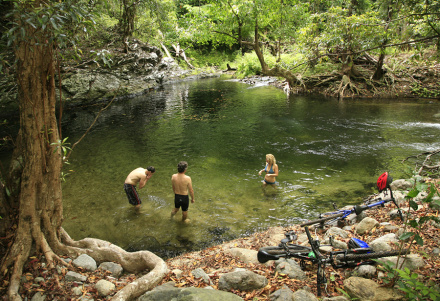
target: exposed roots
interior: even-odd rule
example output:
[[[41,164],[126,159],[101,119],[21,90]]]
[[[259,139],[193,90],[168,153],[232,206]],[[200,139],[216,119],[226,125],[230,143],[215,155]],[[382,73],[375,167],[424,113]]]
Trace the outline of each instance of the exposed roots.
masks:
[[[75,257],[81,254],[86,254],[92,257],[99,263],[109,261],[119,263],[126,272],[137,274],[144,273],[145,275],[128,284],[114,295],[111,300],[118,301],[132,300],[158,285],[168,272],[168,268],[165,262],[159,257],[153,253],[148,251],[128,252],[117,246],[106,241],[91,238],[87,238],[77,241],[72,240],[68,234],[61,227],[60,234],[61,242],[56,246],[49,246],[43,234],[39,232],[41,237],[37,238],[27,235],[21,235],[18,232],[15,240],[8,253],[3,259],[1,270],[3,277],[9,272],[9,284],[7,293],[9,301],[22,301],[19,292],[23,268],[31,254],[31,249],[34,241],[39,246],[38,250],[42,252],[47,261],[48,267],[53,266],[55,261],[61,264],[66,264],[58,255],[67,255]]]
[[[165,276],[168,272],[168,268],[165,262],[159,257],[153,253],[148,251],[128,252],[117,246],[106,241],[91,238],[87,238],[77,241],[72,240],[65,231],[62,231],[63,240],[78,253],[83,253],[87,254],[93,258],[98,262],[111,261],[119,263],[127,271],[131,273],[136,273],[149,271],[147,274],[127,285],[116,294],[111,300],[116,301],[131,300],[154,288]]]
[[[348,76],[344,75],[340,84],[337,92],[338,98],[343,99],[344,97],[344,93],[347,87],[349,87],[352,93],[355,94],[359,94],[359,93],[355,85],[353,84]]]
[[[440,154],[440,149],[437,150],[426,152],[416,155],[408,157],[402,161],[404,162],[414,158],[415,162],[415,166],[417,174],[421,176],[428,176],[432,178],[440,178],[440,160],[438,157],[434,158],[434,156]]]

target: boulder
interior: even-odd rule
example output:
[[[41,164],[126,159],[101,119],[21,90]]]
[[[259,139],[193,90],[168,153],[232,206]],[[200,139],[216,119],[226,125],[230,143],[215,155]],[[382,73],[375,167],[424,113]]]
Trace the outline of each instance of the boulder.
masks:
[[[89,271],[94,271],[97,269],[97,265],[95,260],[93,258],[86,254],[83,254],[79,256],[71,263],[76,267],[78,267],[83,268]]]
[[[110,262],[104,262],[100,264],[98,268],[102,270],[111,272],[112,276],[116,278],[119,278],[123,271],[123,269],[121,265],[116,263]]]
[[[344,288],[351,298],[358,300],[367,301],[384,301],[399,300],[403,300],[403,295],[398,290],[390,288],[380,287],[376,282],[372,280],[359,277],[351,277],[344,280]]]
[[[96,288],[99,295],[104,297],[109,295],[114,291],[116,287],[113,283],[103,279],[101,279],[95,284],[95,288]]]
[[[146,293],[137,299],[137,301],[162,301],[166,300],[181,301],[197,301],[201,300],[218,301],[233,301],[244,300],[236,295],[232,293],[216,290],[211,289],[199,288],[189,287],[191,288],[180,288],[170,289],[154,290]]]
[[[224,252],[240,259],[243,263],[248,264],[248,263],[259,264],[257,257],[257,255],[258,251],[254,250],[247,249],[241,248],[233,248],[229,249],[225,249]]]
[[[275,271],[288,276],[289,278],[294,279],[302,280],[307,278],[306,274],[305,273],[295,261],[290,259],[288,260],[280,260],[276,261],[276,267]]]
[[[371,231],[373,228],[378,226],[379,224],[380,223],[376,220],[370,217],[365,217],[358,225],[357,224],[355,229],[357,234],[362,235],[369,231]]]
[[[240,270],[235,272],[227,273],[222,275],[219,280],[218,287],[221,290],[229,291],[231,289],[243,291],[250,291],[263,288],[268,284],[268,280],[266,277],[262,276],[250,271],[246,270]]]

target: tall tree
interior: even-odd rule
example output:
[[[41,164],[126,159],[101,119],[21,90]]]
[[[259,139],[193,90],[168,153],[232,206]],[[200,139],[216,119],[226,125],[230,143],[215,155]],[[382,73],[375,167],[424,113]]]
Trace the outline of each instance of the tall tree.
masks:
[[[22,269],[25,262],[30,254],[33,242],[39,251],[45,254],[48,261],[52,262],[55,255],[52,250],[59,251],[61,247],[59,240],[59,232],[62,220],[62,202],[60,174],[62,165],[61,151],[54,146],[59,141],[58,128],[55,112],[56,103],[55,92],[55,67],[53,58],[56,47],[56,40],[52,31],[43,29],[42,24],[52,26],[59,22],[51,8],[38,1],[16,2],[14,16],[17,34],[11,37],[15,45],[15,49],[18,91],[18,98],[20,110],[20,128],[16,144],[19,148],[15,150],[16,158],[20,158],[21,180],[18,197],[18,226],[14,242],[7,255],[2,260],[1,270],[2,274],[10,265],[14,266],[10,281],[8,293],[10,300],[20,300],[18,293]]]
[[[35,247],[37,253],[44,256],[50,269],[55,263],[64,264],[59,255],[75,256],[86,253],[100,261],[106,260],[120,262],[127,271],[138,272],[148,269],[150,273],[127,286],[115,295],[114,300],[127,300],[139,295],[153,286],[162,278],[166,270],[165,262],[148,251],[129,253],[107,242],[88,238],[77,242],[72,240],[62,227],[63,212],[61,182],[62,155],[56,115],[55,78],[55,53],[60,45],[66,41],[66,28],[83,21],[84,11],[71,2],[34,0],[15,1],[13,13],[14,25],[8,32],[9,39],[13,44],[17,63],[16,67],[20,116],[20,128],[17,139],[12,166],[16,167],[12,175],[15,179],[8,183],[17,183],[9,187],[9,194],[5,193],[5,188],[1,186],[0,202],[12,210],[17,209],[18,218],[13,242],[1,261],[0,270],[2,277],[9,277],[8,300],[22,300],[18,292],[24,264]]]

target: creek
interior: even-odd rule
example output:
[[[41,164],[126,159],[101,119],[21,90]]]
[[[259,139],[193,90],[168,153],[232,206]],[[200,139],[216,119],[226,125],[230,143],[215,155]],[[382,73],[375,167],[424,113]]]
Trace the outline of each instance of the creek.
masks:
[[[310,218],[315,218],[319,212],[331,209],[333,201],[340,207],[361,202],[367,196],[376,192],[375,181],[380,174],[387,170],[395,179],[406,176],[405,167],[401,162],[406,157],[439,148],[440,120],[434,116],[440,112],[439,102],[377,99],[339,101],[320,97],[288,96],[273,86],[251,86],[238,82],[216,78],[170,84],[146,94],[115,102],[100,117],[90,132],[75,148],[69,162],[62,170],[67,179],[63,184],[64,220],[63,226],[74,239],[93,237],[109,241],[129,251],[148,249],[165,258],[184,252],[196,250],[278,225],[286,226]],[[171,184],[171,175],[177,172],[177,163],[182,160],[188,161],[189,167],[187,173],[192,179],[195,192],[195,204],[190,204],[188,216],[192,222],[184,224],[180,221],[181,211],[172,220],[169,216],[175,202]],[[64,112],[62,133],[71,144],[78,140],[93,121],[98,111],[95,107],[86,107]],[[122,186],[131,169],[155,165],[156,172],[144,189],[138,190],[143,202],[141,210],[137,213],[128,201]],[[264,166],[266,153],[274,153],[279,167],[278,187],[262,189],[262,178],[258,173]]]

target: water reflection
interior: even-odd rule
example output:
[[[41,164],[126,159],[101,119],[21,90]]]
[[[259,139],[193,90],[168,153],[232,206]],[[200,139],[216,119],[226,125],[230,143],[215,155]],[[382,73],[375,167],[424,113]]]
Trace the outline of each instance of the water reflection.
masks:
[[[65,227],[74,240],[89,236],[107,240],[133,251],[146,248],[166,256],[203,247],[271,226],[288,224],[313,216],[318,212],[329,208],[334,200],[340,206],[357,203],[374,190],[375,178],[387,169],[396,177],[402,175],[401,160],[414,153],[440,147],[438,120],[433,116],[440,111],[439,104],[418,104],[402,102],[348,101],[341,102],[317,98],[291,97],[272,87],[261,87],[250,89],[244,84],[211,79],[171,85],[144,96],[117,102],[104,112],[93,129],[75,149],[70,164],[64,167],[71,173],[63,187]],[[174,198],[171,186],[171,177],[180,159],[189,162],[188,174],[193,180],[196,203],[190,205],[189,211],[190,225],[182,224],[179,218],[169,220]],[[129,204],[122,188],[125,177],[133,168],[154,165],[157,171],[145,188],[139,191],[144,205],[137,215]],[[96,111],[90,109],[65,115],[63,133],[72,143],[78,139],[94,119]],[[263,167],[266,153],[274,153],[280,170],[278,190],[262,189],[262,177],[257,174]]]

